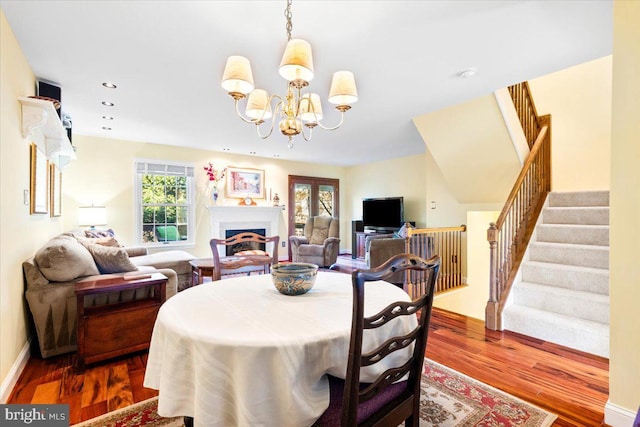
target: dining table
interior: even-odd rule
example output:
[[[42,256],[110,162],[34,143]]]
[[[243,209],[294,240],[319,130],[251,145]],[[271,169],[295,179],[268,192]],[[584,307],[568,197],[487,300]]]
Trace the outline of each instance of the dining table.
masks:
[[[160,308],[152,334],[143,386],[158,390],[158,414],[164,417],[187,416],[193,418],[195,426],[261,426],[296,427],[311,426],[330,405],[328,375],[345,378],[351,331],[353,291],[351,275],[338,272],[319,271],[313,289],[304,294],[293,296],[281,294],[275,288],[270,274],[235,277],[206,283],[182,291],[165,302]],[[410,297],[402,289],[388,282],[367,282],[365,289],[365,317],[377,313],[394,301],[410,301]],[[399,316],[380,328],[364,331],[363,350],[370,350],[383,343],[389,335],[401,335],[409,332],[417,326],[416,316]],[[393,353],[380,362],[361,370],[361,382],[368,382],[390,367],[402,364],[410,357],[411,347]]]

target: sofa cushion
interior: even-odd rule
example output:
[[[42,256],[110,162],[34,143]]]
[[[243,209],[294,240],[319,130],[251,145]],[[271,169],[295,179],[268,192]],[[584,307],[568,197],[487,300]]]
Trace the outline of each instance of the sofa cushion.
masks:
[[[77,240],[86,247],[88,245],[92,244],[96,244],[104,246],[115,247],[121,247],[118,241],[113,237],[100,237],[94,238],[80,237],[76,237]]]
[[[87,248],[94,260],[99,270],[102,274],[117,273],[133,271],[137,271],[137,267],[131,263],[128,253],[123,248],[104,246],[97,244],[89,244]]]
[[[70,236],[58,236],[49,241],[41,248],[36,253],[34,257],[35,261],[43,276],[50,281],[55,282],[64,282],[73,280],[79,277],[99,274],[99,271],[93,258],[87,249]]]

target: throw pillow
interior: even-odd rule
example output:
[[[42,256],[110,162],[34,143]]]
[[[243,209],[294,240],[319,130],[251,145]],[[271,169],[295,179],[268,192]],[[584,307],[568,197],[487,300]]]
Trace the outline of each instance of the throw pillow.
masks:
[[[90,238],[110,237],[114,237],[115,236],[115,232],[111,229],[104,230],[92,229],[88,229],[90,230],[85,230],[85,237]]]
[[[136,271],[137,267],[131,263],[127,252],[123,248],[103,246],[96,244],[89,244],[87,248],[94,260],[101,274],[119,273],[123,272]]]
[[[58,236],[48,242],[36,252],[34,259],[43,276],[53,282],[62,282],[71,281],[79,277],[99,274],[99,271],[91,255],[87,249],[77,242],[75,238],[68,236]]]
[[[77,240],[86,247],[91,244],[98,244],[104,246],[117,247],[121,247],[118,241],[113,237],[100,237],[94,238],[80,237],[76,237]]]

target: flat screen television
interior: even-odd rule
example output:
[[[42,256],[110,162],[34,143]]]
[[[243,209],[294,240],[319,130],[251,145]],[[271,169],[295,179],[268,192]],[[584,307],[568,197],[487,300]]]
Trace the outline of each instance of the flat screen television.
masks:
[[[404,222],[403,197],[389,197],[385,198],[371,198],[363,199],[363,225],[365,231],[384,232],[394,232],[401,228]]]

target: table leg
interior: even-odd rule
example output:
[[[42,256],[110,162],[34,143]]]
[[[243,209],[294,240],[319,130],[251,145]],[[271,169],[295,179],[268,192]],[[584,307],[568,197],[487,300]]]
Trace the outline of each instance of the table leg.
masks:
[[[194,421],[193,417],[184,416],[183,419],[185,427],[193,427],[194,425]]]

